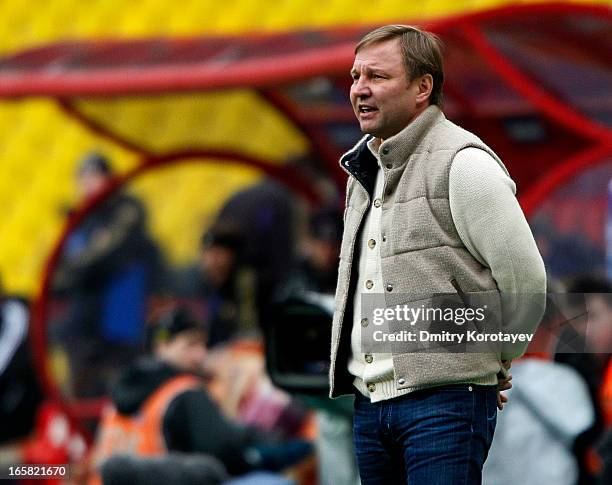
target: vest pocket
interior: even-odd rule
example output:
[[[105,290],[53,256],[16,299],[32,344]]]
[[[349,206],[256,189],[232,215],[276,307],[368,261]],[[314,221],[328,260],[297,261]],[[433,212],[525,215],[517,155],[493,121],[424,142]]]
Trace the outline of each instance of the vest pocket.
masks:
[[[399,254],[410,251],[445,245],[457,245],[449,233],[449,228],[454,229],[447,199],[433,199],[429,200],[424,197],[419,197],[406,201],[393,204],[391,212],[391,218],[386,227],[383,215],[383,233],[388,229],[393,254]]]

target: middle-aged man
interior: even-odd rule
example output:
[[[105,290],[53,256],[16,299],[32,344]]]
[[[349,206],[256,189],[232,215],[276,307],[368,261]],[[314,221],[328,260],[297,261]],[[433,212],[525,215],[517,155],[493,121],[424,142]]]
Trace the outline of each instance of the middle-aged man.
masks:
[[[366,34],[356,46],[350,100],[364,136],[339,162],[349,176],[332,335],[330,378],[330,397],[355,393],[354,439],[362,484],[409,483],[413,485],[479,483],[503,397],[498,395],[498,385],[508,389],[508,361],[524,352],[524,347],[498,352],[411,352],[396,346],[391,352],[363,353],[361,333],[373,324],[362,312],[362,299],[370,294],[380,294],[387,304],[403,294],[450,294],[493,293],[501,302],[504,328],[534,331],[544,311],[546,282],[544,266],[527,223],[515,197],[515,186],[501,160],[479,138],[448,121],[441,111],[443,71],[439,40],[432,34],[411,26],[389,25]],[[532,298],[518,298],[529,293]]]

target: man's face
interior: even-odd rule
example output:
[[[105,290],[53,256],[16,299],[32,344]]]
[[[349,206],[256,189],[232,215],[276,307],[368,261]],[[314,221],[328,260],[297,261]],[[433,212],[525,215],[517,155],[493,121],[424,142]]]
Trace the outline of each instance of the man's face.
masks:
[[[110,181],[110,177],[102,173],[92,171],[88,171],[78,175],[78,180],[77,180],[80,197],[86,200],[93,198],[104,190]]]
[[[177,368],[184,371],[197,373],[202,372],[207,351],[204,342],[205,337],[203,331],[195,330],[187,330],[179,333],[167,342],[161,342],[157,344],[155,352],[159,358]]]
[[[218,245],[214,245],[203,250],[201,262],[201,266],[207,277],[214,287],[219,288],[228,281],[235,266],[236,260],[236,255],[231,249]]]
[[[408,125],[428,104],[428,97],[422,94],[421,77],[409,82],[400,46],[399,39],[390,39],[365,46],[357,52],[351,72],[353,83],[350,90],[350,100],[362,132],[367,133],[384,140],[398,133]]]

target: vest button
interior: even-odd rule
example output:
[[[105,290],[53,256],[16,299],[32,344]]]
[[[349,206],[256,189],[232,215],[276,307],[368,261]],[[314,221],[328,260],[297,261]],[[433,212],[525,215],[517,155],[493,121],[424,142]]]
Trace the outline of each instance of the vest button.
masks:
[[[375,391],[376,387],[374,383],[369,383],[367,387],[369,392],[371,392],[371,393]]]
[[[388,292],[392,292],[393,290],[393,285],[389,283],[386,285],[386,289]]]
[[[385,242],[387,241],[387,239],[386,235],[383,235],[382,237],[382,241]]]
[[[373,281],[369,280],[368,279],[365,283],[365,287],[368,289],[372,289],[374,285]]]
[[[401,385],[405,385],[406,382],[404,378],[399,378],[398,380],[398,384]]]
[[[378,198],[374,200],[374,206],[377,208],[381,207],[382,203],[380,199]]]
[[[368,246],[371,250],[372,249],[376,246],[376,241],[373,239],[369,239],[368,242]]]
[[[390,164],[386,164],[385,167],[390,170],[391,169],[393,168],[393,165],[389,163]]]
[[[362,318],[361,321],[361,326],[363,327],[367,327],[369,323],[367,318]]]
[[[366,363],[372,363],[373,361],[373,356],[371,354],[367,354],[366,353],[365,358]]]
[[[382,154],[386,155],[388,154],[390,150],[389,147],[386,146],[382,148]]]

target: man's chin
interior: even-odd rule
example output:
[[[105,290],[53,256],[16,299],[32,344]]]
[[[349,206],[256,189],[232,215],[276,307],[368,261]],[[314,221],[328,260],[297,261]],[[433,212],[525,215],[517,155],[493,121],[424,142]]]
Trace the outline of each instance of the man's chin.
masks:
[[[374,135],[372,136],[377,137],[378,129],[377,130],[378,127],[372,124],[368,123],[360,123],[360,129],[362,133],[367,134]]]

